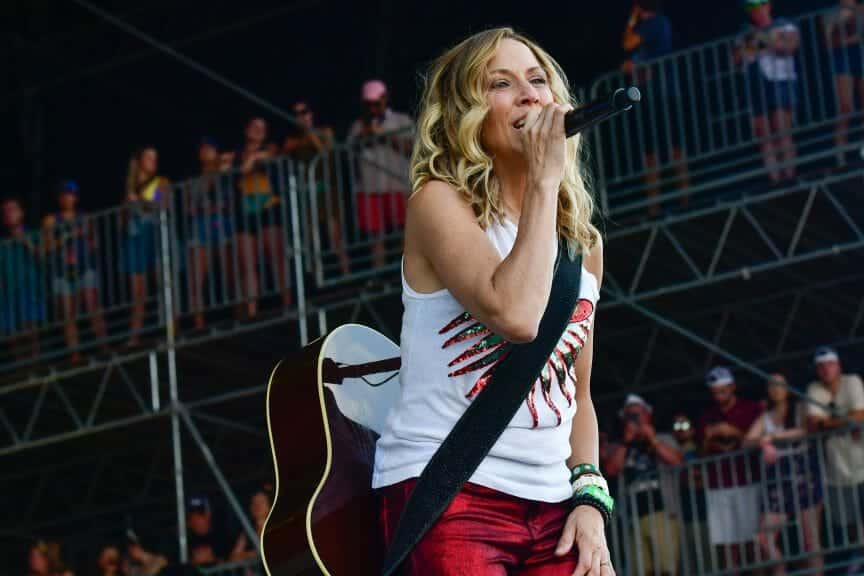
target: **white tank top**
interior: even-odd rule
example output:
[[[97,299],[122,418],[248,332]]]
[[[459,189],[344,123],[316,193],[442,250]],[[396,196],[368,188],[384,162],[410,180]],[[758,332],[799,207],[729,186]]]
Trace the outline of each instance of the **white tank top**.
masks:
[[[427,294],[416,293],[408,284],[402,272],[404,310],[401,333],[401,398],[389,416],[377,445],[373,475],[373,488],[379,488],[419,476],[434,453],[486,381],[484,377],[500,358],[504,341],[476,322],[446,289]],[[469,481],[518,497],[543,502],[559,502],[570,498],[569,472],[565,462],[571,452],[569,440],[573,415],[576,411],[574,376],[570,368],[589,335],[599,294],[597,279],[583,267],[579,300],[567,330],[523,405]],[[511,221],[489,225],[487,236],[503,259],[508,255],[515,241],[517,228]]]

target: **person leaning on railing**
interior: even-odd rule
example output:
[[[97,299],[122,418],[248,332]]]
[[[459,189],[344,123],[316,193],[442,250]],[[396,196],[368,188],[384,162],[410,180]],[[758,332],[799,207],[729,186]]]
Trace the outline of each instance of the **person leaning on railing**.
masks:
[[[79,187],[74,181],[68,180],[61,183],[58,198],[58,211],[43,218],[44,245],[48,256],[47,262],[57,309],[64,320],[64,338],[73,363],[80,362],[78,320],[80,307],[82,302],[89,317],[94,336],[100,342],[102,353],[107,352],[107,329],[102,310],[99,294],[100,283],[96,260],[98,247],[97,234],[91,219],[78,209]]]
[[[132,347],[140,345],[140,334],[144,324],[148,287],[148,276],[157,274],[156,265],[159,258],[158,250],[161,245],[158,235],[158,216],[160,208],[166,208],[170,205],[171,187],[169,180],[158,175],[158,154],[156,149],[150,146],[138,148],[130,159],[126,183],[126,199],[127,209],[123,214],[125,218],[125,237],[122,262],[122,268],[130,276],[132,308],[128,346]]]
[[[808,405],[808,427],[812,432],[831,431],[825,439],[824,458],[825,476],[827,484],[827,516],[836,540],[847,536],[860,544],[864,535],[858,533],[858,527],[864,519],[864,446],[861,435],[861,425],[864,421],[864,384],[858,374],[844,374],[838,353],[832,348],[824,346],[817,349],[814,355],[814,364],[819,379],[808,386],[807,395],[811,401]]]
[[[722,565],[715,568],[730,569],[740,566],[746,559],[741,557],[741,543],[751,544],[758,528],[759,514],[758,504],[760,491],[758,483],[758,469],[748,457],[734,453],[740,450],[744,436],[761,413],[760,405],[754,401],[737,397],[735,380],[729,368],[718,366],[706,374],[706,383],[712,395],[713,405],[704,412],[697,425],[697,441],[701,443],[705,456],[715,456],[706,463],[706,495],[709,541],[715,548]],[[745,552],[752,553],[752,548],[745,547]]]
[[[749,21],[736,44],[736,62],[744,64],[748,101],[751,108],[753,133],[760,142],[762,158],[772,184],[794,180],[796,175],[795,160],[797,155],[796,146],[791,134],[798,97],[798,79],[796,67],[796,55],[800,42],[799,30],[793,22],[772,16],[771,0],[745,0]]]
[[[355,198],[358,230],[371,241],[372,267],[379,268],[385,265],[386,255],[384,236],[392,230],[402,228],[405,223],[405,201],[410,192],[408,181],[409,161],[413,139],[414,122],[409,115],[392,110],[389,106],[389,93],[386,85],[381,80],[369,80],[363,84],[361,93],[364,109],[364,114],[352,124],[348,136],[348,143],[358,157],[356,191]]]
[[[43,269],[43,249],[40,232],[28,229],[24,221],[24,210],[19,198],[9,197],[0,201],[4,233],[0,245],[0,334],[8,338],[16,359],[37,358],[40,352],[38,326],[45,321],[46,312],[45,299],[42,279]]]
[[[231,250],[235,240],[234,223],[230,211],[232,189],[228,181],[230,177],[226,173],[233,159],[232,153],[220,153],[215,140],[203,137],[198,148],[200,173],[183,192],[183,216],[189,267],[189,306],[196,329],[203,329],[205,324],[204,282],[213,282],[217,279],[211,272],[214,263],[218,263],[222,271],[221,300],[227,300],[229,288],[234,285],[235,268]]]
[[[630,511],[638,517],[638,532],[632,540],[633,548],[630,554],[631,562],[636,563],[638,546],[641,550],[642,565],[648,573],[665,574],[672,576],[678,573],[679,541],[679,532],[670,512],[671,504],[661,485],[664,478],[660,471],[662,467],[678,466],[684,460],[672,435],[657,433],[653,421],[653,408],[641,397],[635,394],[629,394],[620,413],[621,421],[621,445],[612,449],[601,465],[608,478],[623,476],[627,494],[633,496],[621,501],[626,505],[635,502],[636,509]],[[654,567],[660,567],[655,573]]]
[[[836,10],[831,12],[824,17],[823,23],[826,43],[831,53],[831,69],[834,75],[835,89],[838,101],[839,111],[834,133],[834,143],[837,150],[837,162],[840,166],[845,165],[845,152],[841,149],[848,144],[848,137],[851,115],[854,109],[853,101],[856,87],[860,101],[864,109],[864,59],[862,55],[861,39],[864,22],[864,6],[858,5],[856,0],[839,0]]]
[[[350,261],[343,243],[342,234],[344,223],[344,199],[339,197],[340,188],[337,184],[336,166],[332,151],[334,139],[333,127],[317,125],[314,113],[309,103],[304,100],[298,100],[294,105],[293,110],[297,123],[286,137],[283,144],[283,152],[299,162],[298,170],[308,170],[311,166],[315,166],[314,174],[303,174],[301,180],[306,182],[309,193],[314,195],[317,203],[317,214],[309,214],[309,226],[326,226],[330,250],[337,255],[341,272],[346,276],[350,271]],[[307,175],[310,181],[306,181]]]
[[[684,89],[676,81],[675,62],[665,57],[673,51],[671,21],[662,11],[662,0],[637,0],[633,5],[627,26],[622,36],[622,47],[629,57],[622,63],[622,73],[632,76],[632,82],[645,92],[645,106],[649,107],[643,113],[644,125],[640,126],[641,132],[635,140],[640,149],[645,169],[644,181],[648,198],[654,198],[659,192],[660,164],[673,162],[678,179],[676,184],[684,193],[679,200],[684,207],[688,202],[689,172],[677,124],[678,115],[673,112],[680,106],[680,90]],[[660,212],[660,203],[653,203],[647,207],[649,216],[657,216]]]
[[[772,575],[779,576],[785,574],[783,553],[778,545],[781,530],[800,512],[800,517],[795,520],[800,523],[804,550],[808,554],[807,565],[812,574],[821,574],[823,562],[820,550],[819,528],[822,509],[822,489],[817,470],[811,470],[807,442],[802,440],[806,434],[805,419],[805,407],[790,394],[786,378],[781,374],[773,374],[767,382],[767,406],[764,412],[751,426],[744,441],[744,447],[759,447],[766,465],[765,498],[761,502],[760,530],[757,540],[765,558],[777,563],[772,568]]]
[[[243,146],[236,154],[235,165],[240,173],[236,187],[237,197],[234,204],[239,212],[236,217],[238,245],[240,253],[242,299],[245,303],[247,320],[256,317],[265,268],[270,268],[275,291],[280,293],[283,307],[288,309],[292,302],[292,293],[286,264],[282,198],[275,192],[271,176],[272,160],[278,153],[278,147],[268,141],[268,128],[264,119],[255,117],[247,123],[244,134],[245,138]],[[259,258],[264,258],[267,266],[259,265]]]

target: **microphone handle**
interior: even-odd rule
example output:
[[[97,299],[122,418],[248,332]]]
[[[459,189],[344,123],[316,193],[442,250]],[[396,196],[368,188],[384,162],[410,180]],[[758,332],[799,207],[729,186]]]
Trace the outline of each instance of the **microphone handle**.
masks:
[[[577,109],[568,112],[565,116],[565,137],[571,137],[605,120],[624,111],[631,109],[633,104],[640,101],[641,95],[638,89],[632,86],[626,89],[620,88],[609,95],[595,100]]]

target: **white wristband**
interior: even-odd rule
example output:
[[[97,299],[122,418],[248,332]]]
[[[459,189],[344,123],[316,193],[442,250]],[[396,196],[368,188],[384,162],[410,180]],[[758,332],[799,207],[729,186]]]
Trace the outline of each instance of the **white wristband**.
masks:
[[[601,476],[587,474],[577,478],[577,479],[572,482],[571,486],[574,494],[584,487],[593,485],[599,487],[607,494],[609,494],[608,482]]]

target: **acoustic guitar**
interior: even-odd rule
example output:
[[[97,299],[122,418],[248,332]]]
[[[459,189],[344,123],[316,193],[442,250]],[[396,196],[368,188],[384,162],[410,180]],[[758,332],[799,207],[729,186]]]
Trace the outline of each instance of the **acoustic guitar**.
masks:
[[[289,576],[313,574],[336,576],[376,576],[380,574],[384,549],[379,536],[377,503],[371,484],[375,445],[388,415],[400,396],[399,370],[400,355],[398,346],[380,333],[360,325],[350,324],[339,327],[278,364],[270,376],[266,398],[267,422],[276,478],[274,500],[261,536],[261,558],[269,576]]]

